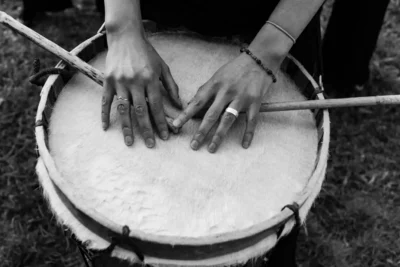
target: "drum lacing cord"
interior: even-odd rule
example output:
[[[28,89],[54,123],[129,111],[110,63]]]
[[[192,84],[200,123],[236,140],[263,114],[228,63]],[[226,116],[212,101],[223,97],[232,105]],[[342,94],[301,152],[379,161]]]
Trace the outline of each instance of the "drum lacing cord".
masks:
[[[90,241],[83,242],[78,239],[75,234],[74,234],[66,227],[64,227],[64,231],[65,233],[69,233],[68,237],[72,239],[76,244],[79,250],[84,261],[86,267],[92,267],[90,263],[96,255],[97,254],[88,249],[87,248],[87,247],[90,243]]]
[[[284,206],[281,210],[283,211],[286,208],[290,209],[293,213],[294,214],[295,224],[293,228],[294,229],[299,229],[301,226],[301,220],[299,212],[300,206],[295,201],[293,204],[289,204]],[[281,235],[285,226],[285,224],[284,224],[278,229],[277,234],[278,239]]]
[[[119,239],[112,234],[109,234],[110,241],[111,239],[110,245],[106,248],[102,250],[93,250],[87,249],[87,248],[90,243],[90,241],[83,242],[79,241],[73,233],[71,233],[71,237],[77,244],[81,254],[87,267],[91,267],[92,266],[88,263],[91,262],[97,257],[105,255],[110,256],[115,248],[115,247],[121,243]],[[144,260],[144,255],[140,252],[138,248],[130,244],[130,246],[133,251],[141,262],[145,261]],[[126,225],[122,227],[122,236],[126,238],[130,238],[129,237],[130,230]]]
[[[63,80],[67,80],[67,78],[71,76],[71,73],[65,69],[55,68],[47,68],[40,70],[41,66],[40,61],[39,59],[35,59],[33,63],[33,70],[32,74],[29,78],[29,82],[37,86],[43,86],[45,82],[46,77],[49,75],[57,74],[62,76]]]
[[[312,94],[310,99],[314,100],[315,98],[316,100],[317,95],[322,93],[325,99],[328,99],[328,97],[324,90],[322,88],[318,87],[316,88],[314,88],[314,90],[313,94]]]

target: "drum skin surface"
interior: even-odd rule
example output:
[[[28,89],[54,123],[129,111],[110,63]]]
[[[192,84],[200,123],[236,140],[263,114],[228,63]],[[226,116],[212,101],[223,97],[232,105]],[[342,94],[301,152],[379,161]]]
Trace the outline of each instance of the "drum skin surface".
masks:
[[[198,151],[190,150],[189,142],[199,125],[199,120],[193,120],[186,124],[179,135],[171,135],[169,141],[156,140],[156,147],[152,149],[146,148],[134,122],[135,143],[129,148],[124,143],[115,101],[111,110],[111,127],[103,132],[101,125],[101,87],[81,74],[76,74],[66,85],[58,97],[50,120],[49,135],[50,152],[60,173],[74,190],[72,198],[86,209],[92,209],[117,224],[128,226],[146,233],[167,236],[200,237],[241,230],[269,219],[281,211],[283,206],[292,202],[302,191],[315,167],[318,145],[318,136],[314,117],[310,111],[293,111],[261,113],[253,142],[249,149],[242,149],[241,142],[245,126],[245,115],[240,115],[216,154],[210,154],[205,145]],[[181,98],[185,104],[191,99],[199,87],[204,83],[224,64],[238,55],[239,47],[228,44],[218,44],[181,36],[155,35],[149,39],[154,47],[169,66],[173,76],[179,87]],[[265,97],[267,102],[297,101],[305,99],[284,74],[278,74],[278,82],[272,86]],[[90,63],[104,72],[105,53],[101,53]],[[178,113],[165,98],[166,113],[174,118]]]

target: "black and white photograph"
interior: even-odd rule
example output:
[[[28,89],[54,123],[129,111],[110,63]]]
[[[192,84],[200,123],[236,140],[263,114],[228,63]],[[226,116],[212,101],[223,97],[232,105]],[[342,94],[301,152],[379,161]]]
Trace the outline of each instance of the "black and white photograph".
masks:
[[[224,0],[0,0],[0,267],[363,267],[400,267],[400,0],[268,0],[232,1]]]

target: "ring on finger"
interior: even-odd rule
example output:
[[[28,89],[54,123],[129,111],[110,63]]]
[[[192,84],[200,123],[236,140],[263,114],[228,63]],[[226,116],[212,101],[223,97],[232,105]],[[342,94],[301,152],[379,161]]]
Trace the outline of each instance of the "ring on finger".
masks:
[[[130,100],[121,96],[119,96],[118,95],[117,100],[124,101],[128,101]]]
[[[227,108],[226,108],[225,112],[229,113],[233,115],[237,118],[239,114],[239,113],[236,109],[229,107]]]

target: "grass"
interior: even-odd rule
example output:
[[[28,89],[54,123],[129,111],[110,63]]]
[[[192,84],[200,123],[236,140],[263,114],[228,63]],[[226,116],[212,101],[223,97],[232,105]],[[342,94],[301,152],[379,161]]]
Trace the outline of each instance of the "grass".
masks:
[[[400,158],[400,107],[353,108],[331,111],[332,129],[329,166],[323,188],[310,214],[299,241],[298,258],[302,267],[335,266],[345,267],[362,266],[400,266]],[[36,160],[34,130],[34,119],[39,98],[39,88],[29,85],[27,79],[31,72],[31,63],[34,58],[40,58],[44,66],[53,66],[58,60],[21,37],[2,27],[0,33],[0,239],[0,266],[82,266],[76,247],[63,233],[50,212],[42,197],[34,170]],[[371,62],[371,80],[367,87],[369,94],[400,94],[400,1],[392,0],[389,8],[376,51]],[[100,18],[93,14],[61,13],[45,19],[34,27],[35,30],[69,50],[95,33],[101,23]],[[17,1],[0,0],[0,9],[16,16],[21,3]],[[328,16],[331,3],[329,0],[325,7],[324,25]]]

